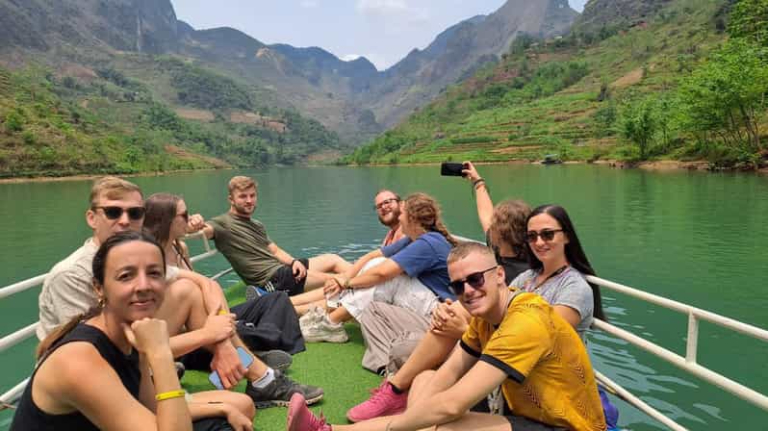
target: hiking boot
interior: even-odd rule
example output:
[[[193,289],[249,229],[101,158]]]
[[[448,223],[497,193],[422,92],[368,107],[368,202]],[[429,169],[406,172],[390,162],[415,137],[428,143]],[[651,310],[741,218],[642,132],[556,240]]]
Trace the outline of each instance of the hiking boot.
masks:
[[[347,418],[352,422],[359,422],[383,416],[395,415],[405,411],[407,404],[407,391],[400,394],[395,393],[391,384],[385,379],[379,387],[371,391],[371,397],[364,402],[350,409],[347,413]]]
[[[307,404],[313,404],[322,399],[324,393],[321,388],[297,383],[286,376],[282,372],[275,370],[274,375],[275,379],[265,387],[260,389],[254,387],[250,381],[246,388],[245,394],[249,396],[253,401],[256,408],[266,408],[276,406],[288,406],[291,396],[295,394],[299,394],[305,399]]]
[[[306,313],[299,318],[300,327],[302,328],[310,326],[316,322],[322,319],[325,313],[323,309],[317,306],[311,306]]]
[[[325,313],[321,319],[307,326],[301,328],[303,336],[306,342],[318,342],[341,343],[347,342],[349,338],[344,328],[343,323],[332,323],[329,319],[328,315]]]
[[[292,356],[288,353],[281,350],[268,350],[270,351],[253,352],[264,364],[273,369],[283,372],[287,370],[292,365]]]
[[[331,425],[327,424],[324,417],[317,418],[308,408],[306,400],[299,393],[292,395],[287,416],[287,431],[332,431]]]

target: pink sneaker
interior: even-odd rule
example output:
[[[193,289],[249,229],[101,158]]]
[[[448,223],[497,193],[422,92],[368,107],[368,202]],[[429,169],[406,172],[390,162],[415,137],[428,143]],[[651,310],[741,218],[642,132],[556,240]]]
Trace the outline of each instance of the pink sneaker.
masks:
[[[331,426],[327,423],[323,417],[318,418],[308,409],[305,398],[299,393],[294,393],[290,400],[287,417],[287,431],[332,431]]]
[[[377,389],[372,390],[372,394],[370,398],[364,402],[350,409],[347,413],[347,418],[352,422],[359,422],[383,416],[398,414],[404,411],[407,405],[407,392],[400,394],[395,393],[391,384],[385,379]]]

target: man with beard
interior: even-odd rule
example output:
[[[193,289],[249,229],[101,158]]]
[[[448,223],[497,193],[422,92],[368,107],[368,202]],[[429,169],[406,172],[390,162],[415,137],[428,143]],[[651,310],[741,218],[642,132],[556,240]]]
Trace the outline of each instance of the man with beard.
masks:
[[[399,222],[400,210],[400,204],[401,198],[395,193],[387,189],[383,189],[377,193],[374,199],[374,208],[380,223],[390,229],[386,235],[381,245],[383,247],[394,243],[403,238],[403,233]]]
[[[213,238],[217,248],[227,259],[235,271],[247,285],[264,287],[268,290],[284,291],[291,296],[298,295],[305,291],[321,287],[332,274],[341,273],[352,266],[337,255],[325,254],[308,259],[304,258],[297,259],[276,245],[268,236],[265,226],[260,222],[251,218],[257,206],[258,185],[253,179],[243,176],[236,176],[231,179],[228,186],[230,208],[228,212],[210,220],[203,229],[207,238]]]

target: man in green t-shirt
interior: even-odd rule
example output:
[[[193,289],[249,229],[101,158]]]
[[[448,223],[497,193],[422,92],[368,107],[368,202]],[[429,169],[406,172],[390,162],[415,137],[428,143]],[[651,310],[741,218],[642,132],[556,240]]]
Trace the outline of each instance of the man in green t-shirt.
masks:
[[[269,238],[265,226],[260,222],[251,218],[257,206],[258,185],[253,179],[243,176],[236,176],[231,179],[228,186],[230,208],[228,212],[208,221],[203,230],[207,238],[213,238],[217,248],[228,260],[237,274],[248,284],[286,292],[292,296],[323,286],[325,282],[332,274],[341,273],[348,269],[351,265],[337,255],[326,254],[306,259],[296,259],[278,246]]]

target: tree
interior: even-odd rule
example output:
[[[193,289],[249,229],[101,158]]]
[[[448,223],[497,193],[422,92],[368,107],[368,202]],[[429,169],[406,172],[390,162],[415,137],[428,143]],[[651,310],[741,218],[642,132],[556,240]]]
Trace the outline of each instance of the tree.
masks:
[[[730,18],[728,29],[729,34],[735,38],[743,38],[764,47],[768,46],[768,0],[740,0],[733,8]]]
[[[657,122],[654,113],[652,100],[650,98],[644,100],[636,101],[626,104],[623,110],[619,126],[619,131],[622,136],[633,143],[638,147],[640,154],[639,156],[640,160],[646,160],[648,156],[650,145],[656,132]]]
[[[744,40],[734,39],[725,44],[713,54],[709,61],[696,69],[691,75],[683,80],[680,89],[680,95],[684,104],[685,126],[689,131],[714,135],[730,146],[740,147],[748,151],[754,152],[762,149],[759,134],[759,115],[765,111],[768,88],[768,68],[766,64],[768,53],[765,48],[759,47]]]

